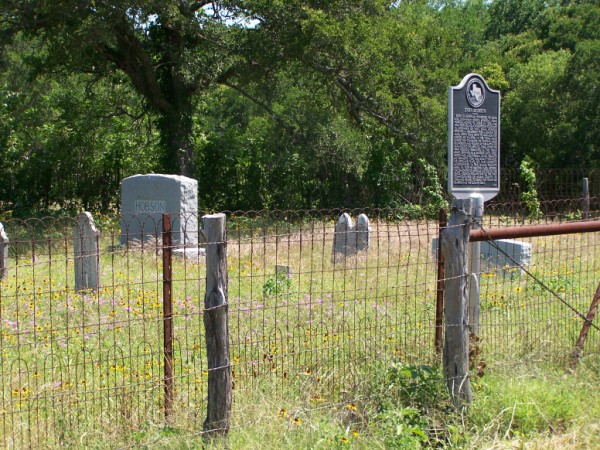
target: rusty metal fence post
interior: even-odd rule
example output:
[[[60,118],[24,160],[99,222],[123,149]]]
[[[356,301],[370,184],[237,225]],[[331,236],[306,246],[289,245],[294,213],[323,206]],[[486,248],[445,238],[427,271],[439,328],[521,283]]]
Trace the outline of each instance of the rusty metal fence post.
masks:
[[[165,393],[164,407],[165,418],[168,422],[172,416],[173,402],[173,330],[172,287],[172,240],[171,219],[169,214],[162,214],[162,248],[163,270],[163,341],[164,363],[164,395]]]

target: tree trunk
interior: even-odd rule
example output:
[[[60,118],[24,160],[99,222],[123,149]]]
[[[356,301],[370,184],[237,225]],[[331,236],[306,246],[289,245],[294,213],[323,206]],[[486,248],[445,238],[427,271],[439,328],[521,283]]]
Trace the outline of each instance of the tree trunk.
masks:
[[[193,135],[193,107],[192,96],[188,89],[186,89],[182,82],[177,82],[173,81],[171,108],[167,111],[163,112],[158,122],[158,126],[161,138],[161,142],[163,149],[163,157],[161,167],[168,173],[182,175],[190,177],[194,175],[194,151],[192,143]]]

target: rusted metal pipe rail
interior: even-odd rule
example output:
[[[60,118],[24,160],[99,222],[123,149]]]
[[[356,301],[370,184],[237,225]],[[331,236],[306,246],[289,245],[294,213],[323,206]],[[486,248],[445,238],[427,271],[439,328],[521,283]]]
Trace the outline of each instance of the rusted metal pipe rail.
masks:
[[[470,242],[484,241],[488,240],[546,236],[593,232],[600,231],[600,221],[584,221],[559,224],[554,224],[523,226],[519,226],[496,228],[488,230],[479,229],[471,230],[469,234],[469,238]],[[588,332],[591,327],[599,328],[592,323],[598,310],[598,305],[600,298],[600,284],[596,291],[588,313],[586,317],[577,311],[562,299],[558,298],[585,320],[584,324],[572,355],[572,365],[576,364],[583,349]]]
[[[558,224],[535,225],[523,226],[502,227],[484,230],[485,229],[470,230],[470,242],[485,241],[499,239],[509,239],[531,237],[582,233],[600,231],[600,221],[589,221],[587,222],[578,222]]]

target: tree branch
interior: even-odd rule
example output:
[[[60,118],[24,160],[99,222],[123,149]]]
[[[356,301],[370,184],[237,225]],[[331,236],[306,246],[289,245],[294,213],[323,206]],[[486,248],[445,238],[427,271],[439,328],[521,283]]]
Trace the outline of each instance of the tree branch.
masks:
[[[117,49],[104,44],[96,43],[92,44],[93,48],[129,76],[135,89],[140,93],[162,114],[168,113],[172,110],[172,106],[162,93],[156,76],[154,64],[139,41],[127,27],[119,24],[113,27],[114,34],[117,41]]]
[[[231,88],[254,103],[261,108],[266,111],[273,120],[286,131],[287,134],[290,135],[295,143],[299,143],[304,141],[304,137],[295,131],[293,127],[285,122],[285,120],[276,113],[271,107],[254,96],[247,91],[240,87],[228,81],[224,81],[223,84]]]
[[[395,134],[401,136],[410,143],[414,143],[416,138],[414,134],[405,132],[400,129],[392,119],[381,113],[379,108],[375,100],[368,98],[352,85],[353,84],[339,73],[343,70],[312,63],[309,63],[312,68],[325,75],[332,77],[335,84],[339,87],[349,104],[349,111],[354,120],[361,124],[360,111],[362,111],[389,129]]]

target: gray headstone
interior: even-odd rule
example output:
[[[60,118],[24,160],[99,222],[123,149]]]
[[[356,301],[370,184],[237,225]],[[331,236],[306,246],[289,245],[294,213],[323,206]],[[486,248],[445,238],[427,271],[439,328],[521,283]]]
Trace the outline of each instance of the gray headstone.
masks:
[[[277,264],[275,266],[275,272],[276,276],[284,275],[288,278],[292,278],[292,270],[291,266],[287,265]]]
[[[190,260],[195,260],[200,262],[200,260],[204,261],[206,254],[206,248],[179,248],[172,251],[173,256],[183,258]]]
[[[352,218],[346,212],[339,217],[335,227],[333,249],[333,256],[335,260],[339,256],[344,257],[352,255],[356,253],[356,232]]]
[[[197,208],[198,184],[196,180],[187,177],[172,175],[152,174],[148,175],[135,175],[122,180],[122,187],[121,208],[122,214],[121,243],[124,244],[131,240],[146,240],[150,238],[160,238],[162,231],[162,215],[167,213],[171,215],[173,238],[174,244],[194,247],[198,245],[198,212]]]
[[[482,262],[486,263],[489,269],[514,269],[521,266],[528,267],[531,265],[532,253],[532,244],[516,240],[502,239],[491,241],[482,241],[480,251]],[[432,241],[432,255],[437,260],[438,244],[438,237],[434,237]]]
[[[9,239],[5,231],[2,223],[0,223],[0,279],[4,279],[8,273],[8,251]]]
[[[502,269],[514,269],[520,266],[529,267],[531,263],[532,253],[532,247],[530,243],[506,239],[502,239],[493,241],[495,245],[492,245],[488,242],[481,242],[481,255],[482,261],[492,267],[496,267]]]
[[[360,214],[357,219],[356,232],[356,247],[357,251],[363,251],[369,249],[371,229],[368,217],[364,214]]]
[[[75,281],[75,291],[99,288],[99,232],[96,227],[92,215],[88,212],[84,212],[77,216],[77,223],[73,230],[74,240],[74,259]]]

